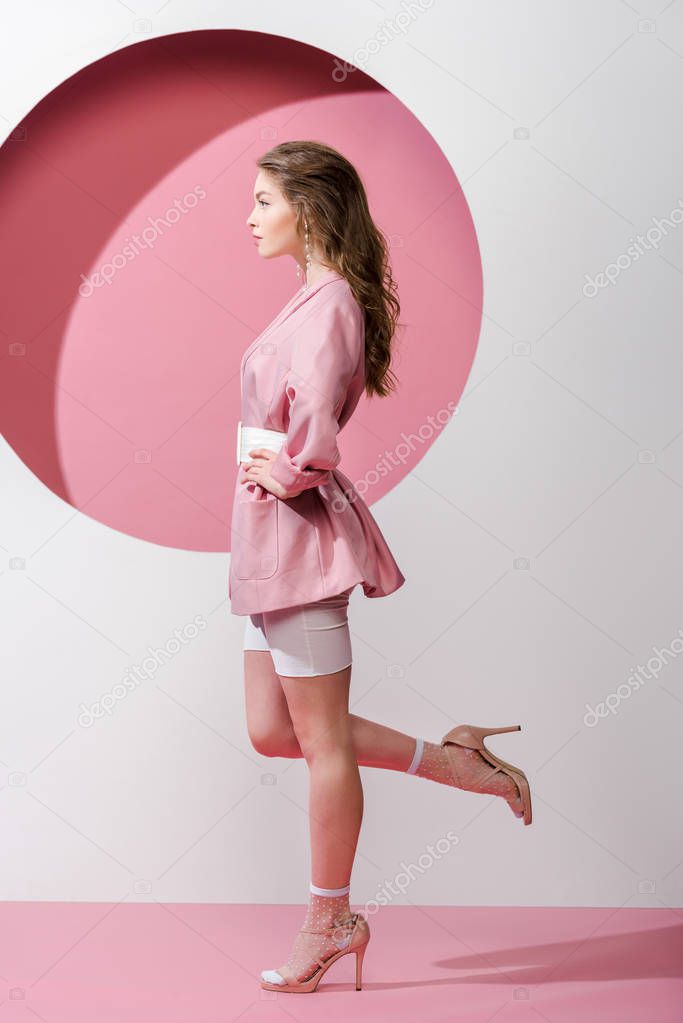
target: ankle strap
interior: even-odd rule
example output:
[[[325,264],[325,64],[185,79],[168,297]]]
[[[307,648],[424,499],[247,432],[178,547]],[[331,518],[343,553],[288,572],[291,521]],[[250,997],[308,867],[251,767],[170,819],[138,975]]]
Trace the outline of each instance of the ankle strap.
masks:
[[[356,925],[359,919],[363,919],[359,913],[354,913],[352,916],[335,924],[329,925],[328,927],[316,929],[304,927],[300,928],[300,932],[306,933],[332,935],[336,933],[341,929],[349,929]]]

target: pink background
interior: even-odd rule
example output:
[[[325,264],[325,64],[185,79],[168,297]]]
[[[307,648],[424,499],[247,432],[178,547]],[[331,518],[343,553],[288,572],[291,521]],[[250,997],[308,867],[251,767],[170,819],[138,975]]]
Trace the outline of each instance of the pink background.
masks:
[[[440,410],[459,400],[475,353],[481,320],[482,272],[474,225],[456,177],[435,141],[399,101],[358,69],[337,83],[333,57],[311,46],[255,32],[198,31],[140,43],[85,68],[42,100],[0,151],[0,411],[2,432],[22,460],[56,494],[95,519],[132,536],[177,548],[225,552],[235,474],[235,427],[239,414],[239,365],[242,353],[300,285],[291,259],[265,261],[255,252],[247,223],[258,156],[280,140],[314,138],[337,148],[355,164],[365,182],[374,219],[391,241],[391,256],[402,305],[395,369],[402,386],[388,401],[363,399],[341,437],[342,469],[355,483]],[[137,234],[198,187],[207,194],[86,298],[79,291],[83,277],[97,272]],[[369,505],[398,483],[440,434],[428,428],[403,463],[362,491]]]

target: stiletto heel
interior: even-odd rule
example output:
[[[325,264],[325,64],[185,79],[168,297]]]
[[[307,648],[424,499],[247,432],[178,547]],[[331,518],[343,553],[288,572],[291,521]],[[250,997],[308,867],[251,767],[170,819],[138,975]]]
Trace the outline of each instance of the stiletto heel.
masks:
[[[361,990],[362,982],[361,978],[362,976],[362,965],[364,956],[368,942],[367,942],[356,950],[356,990]]]
[[[523,820],[525,825],[532,823],[532,810],[530,789],[527,777],[520,768],[505,761],[494,754],[489,750],[484,741],[486,736],[521,730],[521,725],[516,725],[486,728],[472,725],[463,724],[455,727],[448,732],[441,741],[441,746],[448,750],[450,744],[476,750],[481,754],[496,771],[501,771],[510,777],[518,788],[523,807]],[[452,766],[455,774],[455,765]]]
[[[279,971],[262,971],[281,976],[283,983],[266,980],[262,974],[261,987],[267,990],[295,993],[307,993],[315,991],[322,976],[330,966],[344,955],[351,953],[356,953],[356,990],[361,990],[362,963],[371,933],[366,918],[360,913],[353,913],[345,924],[338,924],[323,929],[301,928],[302,932],[332,936],[334,941],[344,942],[344,947],[326,957],[313,957],[317,965],[311,976],[299,982],[292,975],[285,976]]]

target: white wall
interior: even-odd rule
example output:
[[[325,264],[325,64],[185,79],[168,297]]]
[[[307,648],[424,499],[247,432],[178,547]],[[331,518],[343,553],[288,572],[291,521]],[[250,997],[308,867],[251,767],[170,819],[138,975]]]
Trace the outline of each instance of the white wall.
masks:
[[[683,634],[680,537],[683,508],[682,307],[683,227],[671,226],[659,245],[631,261],[628,242],[683,205],[680,99],[683,82],[683,5],[612,2],[436,3],[367,63],[367,70],[406,103],[432,132],[458,173],[477,224],[485,275],[485,312],[479,351],[458,413],[413,474],[373,508],[409,581],[386,601],[352,595],[353,711],[437,741],[454,722],[523,723],[523,731],[491,742],[492,748],[528,769],[535,800],[535,823],[524,829],[500,801],[452,790],[401,774],[364,768],[365,815],[351,892],[355,904],[371,899],[393,879],[406,890],[395,903],[680,906],[683,886],[678,748],[683,734],[683,659],[674,651],[657,675],[628,690],[632,670]],[[244,719],[241,641],[244,620],[228,613],[226,556],[172,551],[113,532],[54,497],[1,442],[0,611],[4,629],[0,715],[0,897],[11,900],[298,902],[308,897],[307,775],[303,762],[264,759],[250,747]],[[328,6],[306,2],[241,4],[172,0],[166,5],[69,2],[33,2],[5,10],[0,69],[3,138],[45,94],[82,66],[137,40],[135,16],[150,20],[146,37],[201,28],[243,28],[287,35],[353,59],[355,51],[403,7],[392,0]],[[81,703],[92,703],[198,614],[209,625],[91,728],[78,723]],[[614,284],[587,298],[583,283],[622,255],[624,264]],[[595,707],[621,687],[609,716],[585,724],[586,703]],[[451,829],[459,841],[441,858],[427,851]],[[406,888],[400,872],[428,853]]]

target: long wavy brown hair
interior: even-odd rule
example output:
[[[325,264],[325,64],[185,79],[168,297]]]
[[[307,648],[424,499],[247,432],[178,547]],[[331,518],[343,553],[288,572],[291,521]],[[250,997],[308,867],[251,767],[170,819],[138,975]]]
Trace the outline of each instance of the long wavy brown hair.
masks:
[[[367,395],[385,397],[396,388],[397,378],[390,368],[392,343],[398,323],[400,305],[388,258],[388,246],[385,236],[371,218],[364,184],[354,166],[335,149],[315,141],[286,141],[272,148],[257,160],[257,166],[273,177],[285,197],[295,210],[297,231],[304,238],[304,223],[308,222],[310,242],[320,249],[324,262],[347,280],[356,300],[364,311],[365,325],[365,390]]]

